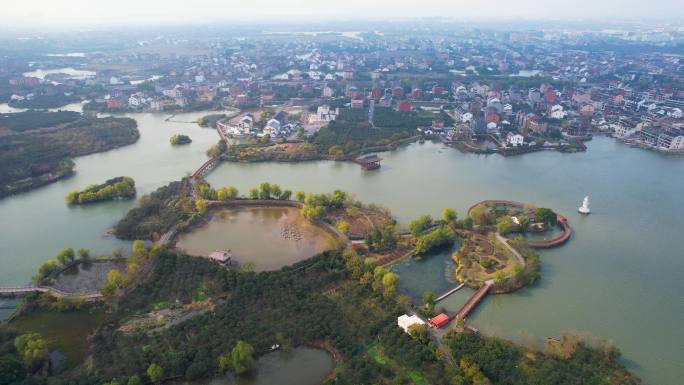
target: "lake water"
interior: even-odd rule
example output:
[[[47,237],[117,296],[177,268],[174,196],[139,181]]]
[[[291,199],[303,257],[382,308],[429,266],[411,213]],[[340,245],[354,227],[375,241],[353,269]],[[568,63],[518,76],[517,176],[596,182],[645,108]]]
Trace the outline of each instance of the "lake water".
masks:
[[[471,322],[481,330],[508,338],[521,338],[522,331],[539,340],[566,330],[577,330],[613,340],[623,353],[629,367],[651,384],[677,385],[684,376],[684,328],[684,279],[684,250],[681,239],[684,210],[684,159],[631,148],[610,139],[596,136],[586,153],[564,154],[548,151],[507,158],[496,155],[464,154],[435,143],[416,144],[385,154],[381,170],[364,173],[357,164],[322,161],[302,163],[222,164],[207,177],[212,186],[235,185],[242,193],[266,180],[296,191],[329,192],[337,188],[351,192],[361,201],[382,203],[404,222],[423,214],[438,216],[444,207],[454,207],[462,215],[471,204],[483,199],[512,199],[550,207],[567,216],[574,231],[572,239],[560,248],[542,251],[542,279],[538,285],[507,295],[489,296],[471,316]],[[136,114],[142,136],[138,143],[124,148],[76,159],[76,176],[31,192],[0,201],[0,285],[26,284],[38,265],[65,247],[88,247],[99,252],[107,252],[128,244],[103,235],[134,203],[123,201],[68,208],[62,201],[67,192],[120,175],[134,176],[139,193],[145,193],[189,173],[207,159],[203,151],[218,140],[215,131],[192,124],[164,122],[165,115]],[[455,310],[463,304],[470,293],[464,288],[439,304]],[[168,137],[177,133],[189,134],[194,142],[188,146],[170,147]],[[576,212],[585,194],[591,197],[592,215],[585,217]],[[194,121],[192,114],[177,120]]]
[[[17,318],[10,323],[10,328],[25,333],[38,333],[47,340],[49,349],[58,351],[66,357],[66,367],[73,367],[82,362],[88,352],[89,343],[87,339],[104,319],[106,315],[103,308],[90,308],[64,312],[55,312],[44,310],[38,310]]]
[[[299,347],[283,351],[278,351],[267,354],[258,359],[255,373],[250,376],[243,376],[236,379],[231,374],[210,379],[190,382],[178,382],[177,385],[271,385],[275,384],[282,385],[319,385],[334,368],[334,363],[330,355],[322,350],[303,347]]]
[[[64,74],[68,75],[72,79],[84,79],[95,76],[96,72],[84,70],[79,70],[72,67],[63,67],[65,68],[49,69],[50,70],[39,69],[21,74],[26,77],[33,77],[43,79],[47,76],[51,74]]]
[[[135,179],[138,196],[148,193],[173,180],[177,180],[190,173],[207,159],[205,151],[218,141],[216,130],[200,127],[196,124],[164,121],[169,115],[161,114],[130,115],[137,120],[141,137],[135,144],[103,153],[76,158],[75,174],[71,177],[32,191],[0,200],[0,255],[0,286],[21,285],[29,282],[38,265],[66,247],[89,247],[94,254],[107,254],[117,247],[129,247],[130,243],[118,240],[105,234],[136,202],[128,200],[104,202],[93,205],[69,206],[64,203],[64,197],[70,191],[83,188],[93,183],[100,183],[116,176],[129,176]],[[172,146],[169,142],[169,137],[175,134],[185,134],[191,136],[193,143],[183,146]],[[176,114],[176,121],[190,122],[210,112]]]
[[[302,218],[299,208],[287,207],[247,207],[234,209],[220,209],[213,212],[210,221],[186,234],[180,235],[176,246],[191,255],[206,256],[214,250],[231,250],[234,258],[240,265],[249,262],[254,263],[254,271],[275,270],[305,259],[322,252],[330,247],[332,236],[323,229]]]
[[[427,291],[434,292],[435,296],[439,296],[458,285],[455,275],[455,270],[456,266],[452,259],[452,254],[459,248],[459,243],[455,243],[454,247],[443,249],[427,255],[421,259],[411,258],[400,261],[392,266],[391,270],[400,276],[399,291],[410,296],[416,305],[422,303],[422,295]]]

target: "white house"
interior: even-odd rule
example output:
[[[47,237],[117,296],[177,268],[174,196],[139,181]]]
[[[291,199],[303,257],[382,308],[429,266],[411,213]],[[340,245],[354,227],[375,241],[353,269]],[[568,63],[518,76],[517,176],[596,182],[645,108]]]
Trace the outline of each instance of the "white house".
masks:
[[[684,151],[684,136],[680,135],[675,137],[674,137],[671,142],[669,149],[671,151]]]
[[[509,132],[506,139],[507,143],[511,146],[522,146],[524,143],[524,138],[522,135]]]
[[[325,122],[334,121],[339,114],[339,110],[338,108],[331,110],[328,105],[323,105],[318,107],[316,115],[314,117],[315,121],[321,122]]]
[[[562,119],[566,117],[567,113],[566,113],[561,105],[554,105],[551,110],[550,117],[554,119]]]
[[[267,123],[268,124],[264,127],[263,132],[264,134],[268,134],[272,136],[276,135],[280,130],[281,126],[281,124],[278,120],[274,119],[270,119]]]
[[[128,105],[132,108],[139,108],[142,104],[143,103],[142,99],[135,95],[131,95],[128,100]]]
[[[638,130],[635,128],[629,128],[625,127],[621,124],[611,124],[610,127],[614,132],[615,137],[620,138],[624,138],[632,136]]]
[[[423,320],[416,315],[415,314],[410,316],[409,316],[405,314],[398,317],[397,322],[398,326],[401,327],[407,334],[409,331],[409,327],[415,324],[423,325],[427,324]]]
[[[243,133],[248,133],[252,130],[254,121],[252,115],[248,114],[243,117],[239,120],[238,126]]]

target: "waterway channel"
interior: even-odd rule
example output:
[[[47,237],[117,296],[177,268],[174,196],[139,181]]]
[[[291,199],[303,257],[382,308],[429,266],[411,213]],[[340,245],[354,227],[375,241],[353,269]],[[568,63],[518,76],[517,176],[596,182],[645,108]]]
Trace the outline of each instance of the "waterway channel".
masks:
[[[366,173],[355,164],[330,162],[237,164],[223,163],[207,177],[212,186],[235,185],[242,193],[266,180],[296,191],[327,192],[337,189],[349,191],[365,202],[382,203],[404,222],[424,213],[439,216],[443,207],[454,207],[462,215],[470,205],[483,199],[512,199],[550,207],[567,216],[575,234],[564,247],[542,251],[542,281],[537,285],[509,295],[489,296],[471,316],[470,321],[482,331],[511,339],[555,337],[563,330],[577,330],[613,340],[624,354],[624,362],[649,384],[678,385],[684,373],[680,358],[684,356],[684,279],[684,253],[681,243],[681,227],[684,216],[684,159],[630,148],[608,138],[595,137],[586,153],[564,154],[549,151],[510,157],[464,154],[435,143],[416,144],[385,154],[382,169]],[[76,176],[31,192],[0,200],[0,285],[27,284],[37,265],[65,247],[87,247],[101,254],[129,244],[103,234],[135,203],[126,201],[109,202],[85,207],[67,207],[62,200],[68,191],[120,175],[133,176],[139,193],[146,193],[193,170],[206,159],[204,151],[217,140],[216,132],[190,123],[165,122],[166,115],[136,114],[142,136],[139,142],[128,147],[76,159]],[[460,291],[439,304],[454,311],[464,303],[468,292]],[[189,134],[194,142],[188,146],[170,147],[168,137],[177,133]],[[584,195],[591,195],[592,215],[584,217],[576,213]],[[191,121],[202,113],[179,117],[181,121]]]

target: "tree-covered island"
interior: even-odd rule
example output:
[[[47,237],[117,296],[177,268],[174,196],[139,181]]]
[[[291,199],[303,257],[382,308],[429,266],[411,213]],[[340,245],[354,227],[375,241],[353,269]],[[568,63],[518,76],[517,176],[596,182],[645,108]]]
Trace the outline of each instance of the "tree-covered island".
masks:
[[[0,198],[16,193],[33,189],[71,175],[73,171],[74,163],[72,158],[104,151],[134,143],[140,136],[135,119],[108,117],[103,118],[85,117],[76,117],[71,113],[56,112],[42,113],[31,112],[30,115],[6,118],[0,118],[0,123],[10,132],[5,135],[0,135]]]
[[[169,140],[172,145],[183,145],[188,144],[192,142],[191,138],[189,136],[180,134],[176,134],[176,135],[171,136]]]
[[[81,191],[73,191],[67,194],[65,200],[67,204],[86,204],[101,201],[132,198],[136,196],[135,183],[131,177],[118,177],[107,180],[105,183],[98,185],[92,185]]]

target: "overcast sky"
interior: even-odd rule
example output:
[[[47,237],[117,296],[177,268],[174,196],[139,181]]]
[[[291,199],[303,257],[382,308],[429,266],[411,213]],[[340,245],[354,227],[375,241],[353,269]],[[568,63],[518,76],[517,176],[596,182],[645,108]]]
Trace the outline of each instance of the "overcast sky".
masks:
[[[230,0],[2,0],[0,7],[0,24],[11,27],[24,26],[103,26],[109,24],[159,24],[230,20],[251,21],[280,20],[285,21],[320,20],[382,19],[428,17],[444,17],[460,19],[504,19],[509,20],[532,19],[601,19],[613,21],[624,19],[655,19],[684,20],[684,0],[460,0]]]

